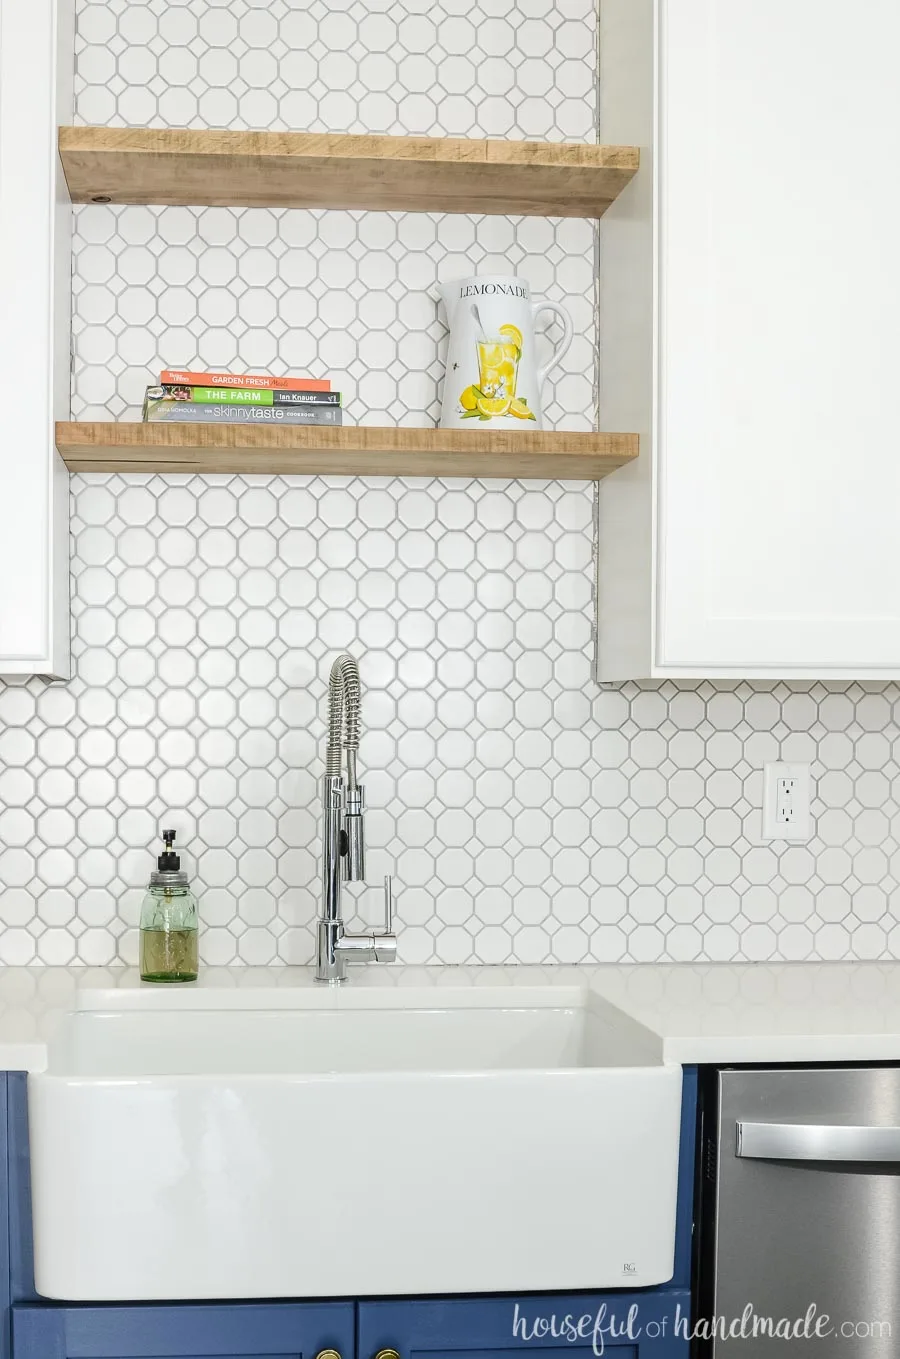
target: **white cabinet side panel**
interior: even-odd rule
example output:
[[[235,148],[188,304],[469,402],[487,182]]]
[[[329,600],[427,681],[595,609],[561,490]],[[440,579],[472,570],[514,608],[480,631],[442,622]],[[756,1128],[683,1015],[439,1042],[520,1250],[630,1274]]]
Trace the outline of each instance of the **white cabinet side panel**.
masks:
[[[837,0],[664,0],[661,54],[664,130],[660,267],[662,330],[660,420],[660,660],[664,667],[782,668],[793,673],[900,673],[900,451],[895,396],[900,358],[900,258],[895,227],[900,213],[900,84],[896,77],[900,9],[895,0],[870,0],[849,10]]]
[[[0,260],[0,390],[5,410],[0,456],[0,674],[66,673],[68,664],[68,568],[67,497],[53,438],[53,419],[67,416],[70,209],[67,203],[56,151],[57,124],[70,120],[73,52],[73,0],[3,0],[0,21]]]
[[[55,421],[69,419],[71,411],[72,248],[73,214],[64,174],[55,147],[52,157],[53,174],[54,232],[52,255],[51,413],[50,598],[50,653],[48,673],[65,679],[70,673],[71,604],[70,600],[69,473],[55,447]],[[55,11],[56,26],[55,43],[56,53],[54,126],[67,125],[74,122],[75,0],[56,0]]]
[[[640,460],[599,484],[597,587],[596,677],[603,681],[648,676],[651,672],[653,556],[652,451],[654,271],[654,0],[602,0],[600,15],[600,138],[604,142],[639,145],[642,169],[599,223],[600,309],[600,429],[636,432],[641,436]]]

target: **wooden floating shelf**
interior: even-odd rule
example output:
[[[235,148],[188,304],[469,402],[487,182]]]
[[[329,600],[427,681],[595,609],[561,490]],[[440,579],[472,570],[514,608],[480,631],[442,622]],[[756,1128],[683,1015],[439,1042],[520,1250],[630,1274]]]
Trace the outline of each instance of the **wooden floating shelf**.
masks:
[[[203,206],[355,209],[596,218],[602,215],[640,167],[640,151],[633,147],[518,141],[297,133],[91,127],[64,127],[59,130],[59,150],[72,202]]]
[[[220,425],[60,422],[56,428],[57,448],[71,472],[105,472],[345,475],[350,476],[404,476],[599,480],[639,456],[639,435],[615,433],[356,427],[298,426],[279,428]]]

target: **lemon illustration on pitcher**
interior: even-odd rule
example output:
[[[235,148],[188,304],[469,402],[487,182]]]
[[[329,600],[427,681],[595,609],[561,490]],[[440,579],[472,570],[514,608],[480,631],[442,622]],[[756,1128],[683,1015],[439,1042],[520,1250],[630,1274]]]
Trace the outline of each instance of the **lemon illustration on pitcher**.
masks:
[[[496,336],[476,340],[476,348],[478,369],[478,383],[470,385],[459,396],[464,418],[478,418],[482,420],[508,415],[521,419],[534,420],[535,416],[528,408],[527,400],[517,396],[518,370],[523,348],[522,332],[512,323],[500,325]]]

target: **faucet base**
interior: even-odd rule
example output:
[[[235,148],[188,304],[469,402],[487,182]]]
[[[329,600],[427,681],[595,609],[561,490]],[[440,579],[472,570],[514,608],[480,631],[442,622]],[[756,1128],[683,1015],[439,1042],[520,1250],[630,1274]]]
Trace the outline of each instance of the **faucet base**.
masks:
[[[320,918],[316,921],[316,962],[315,981],[339,984],[346,979],[346,965],[339,952],[339,944],[343,930],[342,922]]]
[[[345,981],[347,962],[366,963],[395,962],[397,953],[397,939],[392,932],[379,933],[351,934],[345,933],[342,922],[319,918],[317,922],[317,947],[315,981],[338,983]]]

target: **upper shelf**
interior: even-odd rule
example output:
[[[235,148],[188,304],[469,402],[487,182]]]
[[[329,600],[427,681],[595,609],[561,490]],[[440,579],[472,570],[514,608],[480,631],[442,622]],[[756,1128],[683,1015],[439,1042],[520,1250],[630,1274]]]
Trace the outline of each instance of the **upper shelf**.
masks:
[[[56,444],[70,472],[100,472],[276,474],[451,477],[598,480],[639,456],[639,437],[635,434],[548,431],[291,425],[277,428],[229,424],[74,422],[56,424]]]
[[[81,127],[64,127],[59,130],[59,150],[72,202],[203,206],[359,209],[595,218],[602,215],[640,167],[638,148],[568,143],[299,133]]]

